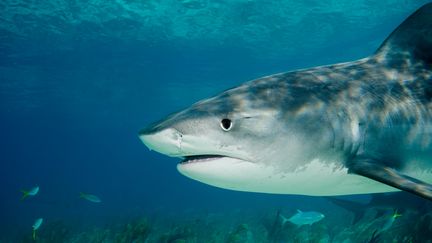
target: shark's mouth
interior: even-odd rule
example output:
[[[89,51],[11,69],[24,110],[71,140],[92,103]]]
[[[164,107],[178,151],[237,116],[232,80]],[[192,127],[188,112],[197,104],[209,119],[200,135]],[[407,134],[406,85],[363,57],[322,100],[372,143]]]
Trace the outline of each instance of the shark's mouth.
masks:
[[[179,163],[183,164],[190,163],[207,162],[214,160],[219,159],[226,157],[227,156],[217,155],[193,155],[189,156],[184,156],[182,161]]]

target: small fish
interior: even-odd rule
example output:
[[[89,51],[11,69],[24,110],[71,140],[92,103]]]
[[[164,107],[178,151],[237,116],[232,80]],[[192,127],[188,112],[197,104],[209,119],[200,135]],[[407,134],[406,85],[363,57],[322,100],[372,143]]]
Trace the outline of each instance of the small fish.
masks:
[[[32,236],[33,240],[36,240],[36,232],[40,227],[43,222],[43,218],[37,218],[32,227]]]
[[[301,210],[297,210],[297,213],[292,216],[289,218],[287,218],[282,215],[280,215],[280,216],[282,220],[282,224],[283,226],[286,222],[290,222],[298,226],[307,225],[311,225],[321,220],[325,217],[322,213],[312,211],[306,212],[302,212]]]
[[[80,198],[82,198],[91,202],[96,203],[100,203],[101,201],[101,200],[98,196],[94,195],[81,192],[80,193]]]
[[[393,214],[385,223],[381,230],[381,232],[385,231],[391,228],[396,219],[397,218],[402,216],[400,213],[399,215],[396,209]]]
[[[39,186],[37,186],[29,190],[21,190],[21,191],[23,194],[21,200],[23,200],[30,196],[36,196],[38,194],[39,190]]]

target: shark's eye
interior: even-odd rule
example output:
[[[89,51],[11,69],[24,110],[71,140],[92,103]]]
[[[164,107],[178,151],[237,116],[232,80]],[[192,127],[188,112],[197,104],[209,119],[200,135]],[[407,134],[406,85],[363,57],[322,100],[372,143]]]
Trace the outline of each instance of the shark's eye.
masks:
[[[231,130],[232,126],[232,121],[229,119],[226,118],[222,119],[220,124],[221,128],[225,131],[227,131]]]

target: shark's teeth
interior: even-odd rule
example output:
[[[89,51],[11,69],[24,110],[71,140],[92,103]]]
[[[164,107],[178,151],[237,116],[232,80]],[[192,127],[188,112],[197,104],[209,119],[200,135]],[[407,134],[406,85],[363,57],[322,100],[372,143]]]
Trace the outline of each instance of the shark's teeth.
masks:
[[[225,156],[217,155],[194,155],[192,156],[185,156],[181,162],[182,163],[189,163],[204,162],[213,160],[218,159],[223,157]]]

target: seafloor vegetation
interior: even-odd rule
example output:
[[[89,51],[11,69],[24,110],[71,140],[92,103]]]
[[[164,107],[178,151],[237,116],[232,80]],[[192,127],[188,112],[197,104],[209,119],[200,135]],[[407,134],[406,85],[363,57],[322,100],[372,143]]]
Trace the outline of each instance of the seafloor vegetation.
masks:
[[[70,243],[75,242],[108,242],[128,243],[137,242],[159,242],[163,243],[200,242],[250,243],[255,242],[323,242],[419,242],[423,243],[432,242],[432,211],[428,210],[421,212],[417,210],[406,210],[389,225],[388,223],[393,214],[392,209],[384,210],[373,208],[367,208],[358,222],[353,222],[352,214],[347,211],[338,211],[338,218],[327,216],[322,220],[311,225],[298,226],[291,223],[282,223],[280,215],[289,215],[296,212],[290,211],[281,211],[277,210],[253,214],[240,211],[224,214],[200,213],[171,216],[144,216],[126,220],[120,220],[101,226],[88,228],[71,225],[63,221],[47,222],[38,232],[36,240],[33,241],[31,231],[22,236],[21,242],[57,243],[62,242]]]

